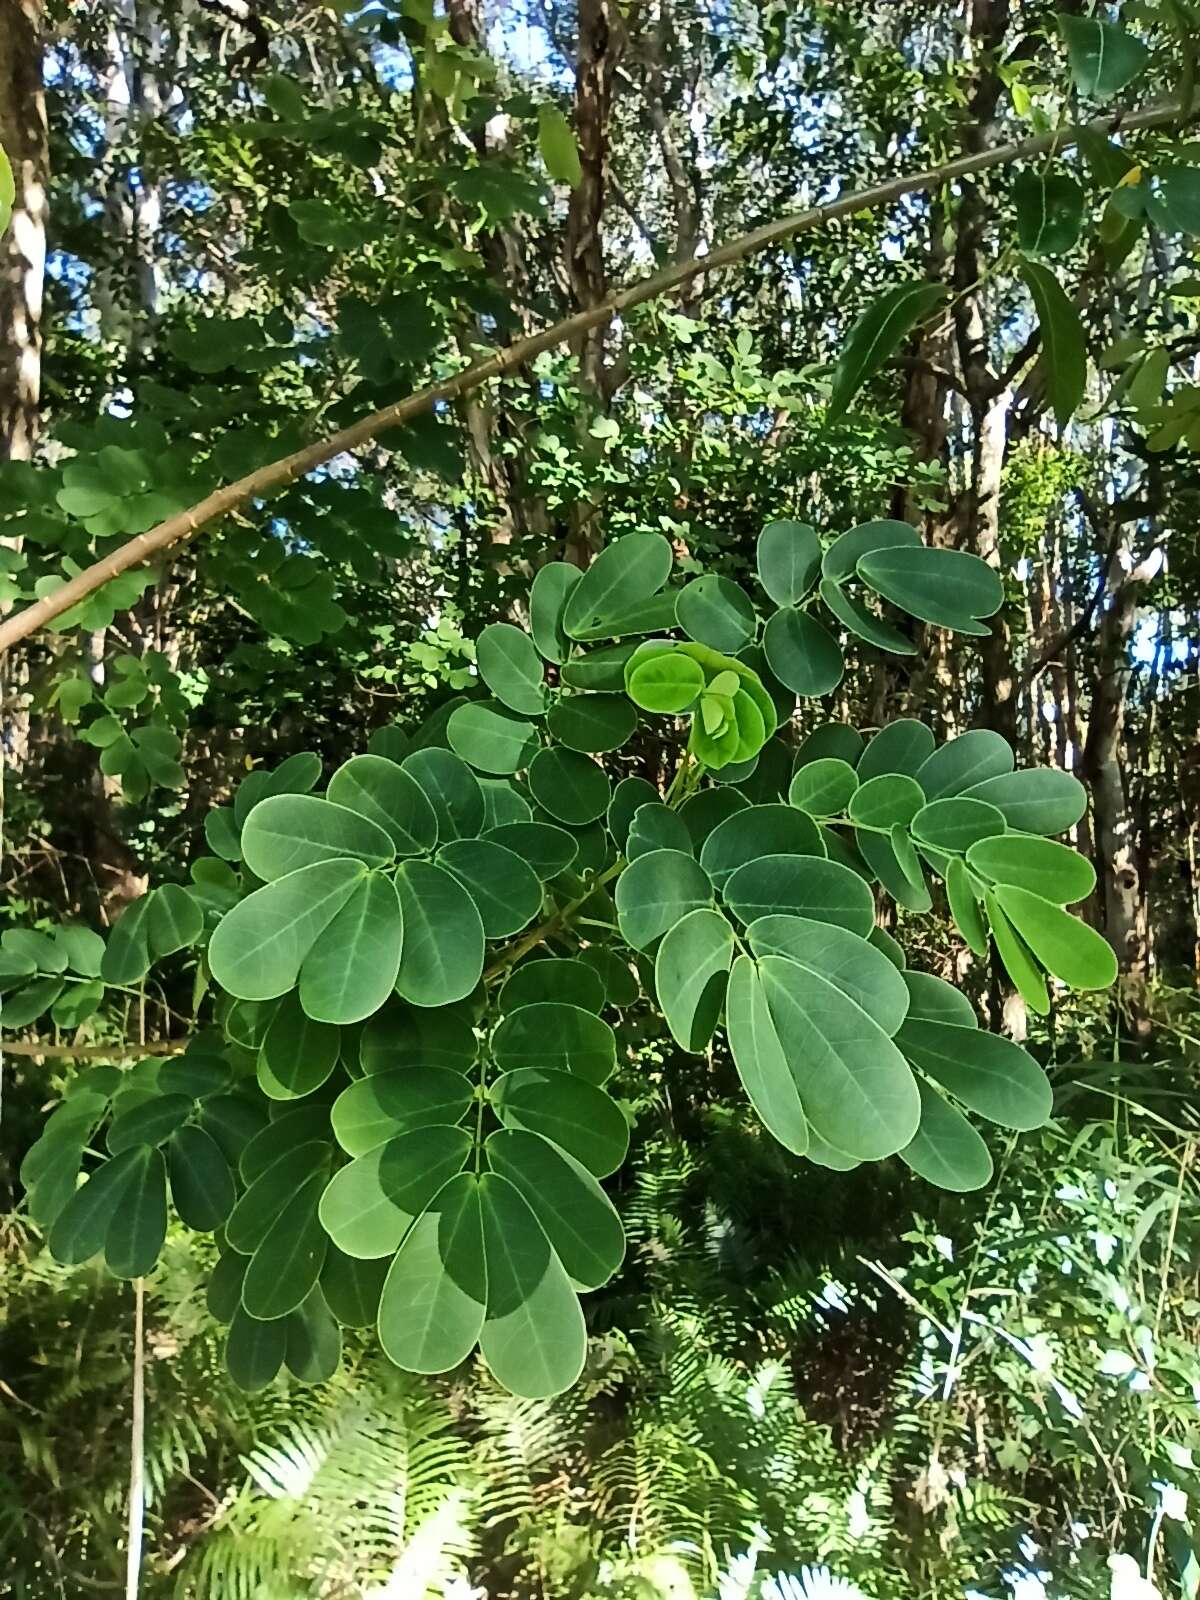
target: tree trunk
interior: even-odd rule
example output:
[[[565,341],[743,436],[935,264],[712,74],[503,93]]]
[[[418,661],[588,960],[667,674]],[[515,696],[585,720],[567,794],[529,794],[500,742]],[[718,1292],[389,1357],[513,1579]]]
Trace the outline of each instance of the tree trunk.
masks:
[[[48,138],[42,72],[42,0],[0,0],[0,140],[13,168],[15,195],[12,221],[3,245],[3,269],[0,273],[0,460],[30,460],[36,438],[41,381],[41,322],[45,263],[48,172]]]

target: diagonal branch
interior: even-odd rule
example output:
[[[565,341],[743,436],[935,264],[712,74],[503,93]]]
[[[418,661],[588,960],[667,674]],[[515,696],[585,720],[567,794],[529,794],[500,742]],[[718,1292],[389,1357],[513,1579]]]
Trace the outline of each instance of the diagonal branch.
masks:
[[[144,563],[253,500],[277,492],[341,454],[354,451],[386,431],[519,368],[543,352],[578,339],[613,318],[693,281],[738,263],[771,246],[862,211],[877,208],[975,172],[1072,147],[1084,129],[1104,134],[1118,125],[1128,131],[1163,127],[1181,120],[1181,107],[1170,103],[1127,114],[1110,114],[1084,124],[997,146],[909,175],[839,197],[834,201],[774,221],[699,256],[675,263],[608,296],[605,300],[480,359],[453,376],[422,389],[302,449],[254,471],[132,539],[37,602],[0,623],[0,654],[87,598],[108,581]]]

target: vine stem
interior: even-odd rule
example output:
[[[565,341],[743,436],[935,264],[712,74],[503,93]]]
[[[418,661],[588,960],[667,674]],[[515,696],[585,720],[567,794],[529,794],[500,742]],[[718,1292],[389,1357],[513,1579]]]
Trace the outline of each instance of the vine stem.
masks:
[[[1082,124],[1003,144],[842,196],[830,202],[777,219],[697,257],[675,263],[620,290],[603,301],[475,361],[459,371],[233,482],[130,540],[47,595],[0,624],[0,653],[36,632],[119,575],[141,565],[253,501],[277,492],[343,453],[353,452],[386,431],[516,370],[540,354],[570,342],[630,310],[740,262],[772,246],[862,211],[875,209],[973,173],[1056,152],[1077,145],[1081,133],[1143,130],[1190,122],[1196,113],[1184,104],[1170,103],[1132,112],[1117,111]]]

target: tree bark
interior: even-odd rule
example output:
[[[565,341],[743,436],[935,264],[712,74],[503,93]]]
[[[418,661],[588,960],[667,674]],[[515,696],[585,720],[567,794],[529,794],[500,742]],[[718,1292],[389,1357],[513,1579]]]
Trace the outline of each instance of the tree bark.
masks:
[[[0,460],[30,460],[37,435],[41,380],[41,325],[46,249],[47,194],[49,166],[48,137],[42,70],[42,0],[0,0],[0,140],[13,169],[15,196],[12,221],[3,243],[0,273]]]

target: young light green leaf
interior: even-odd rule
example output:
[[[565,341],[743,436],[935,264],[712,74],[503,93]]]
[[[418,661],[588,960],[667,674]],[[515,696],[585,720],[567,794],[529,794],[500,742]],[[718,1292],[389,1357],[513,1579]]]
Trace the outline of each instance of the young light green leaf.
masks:
[[[554,104],[544,103],[538,107],[538,142],[539,152],[551,178],[558,182],[566,183],[573,189],[578,187],[582,177],[579,154],[574,134],[570,124],[563,112]]]

